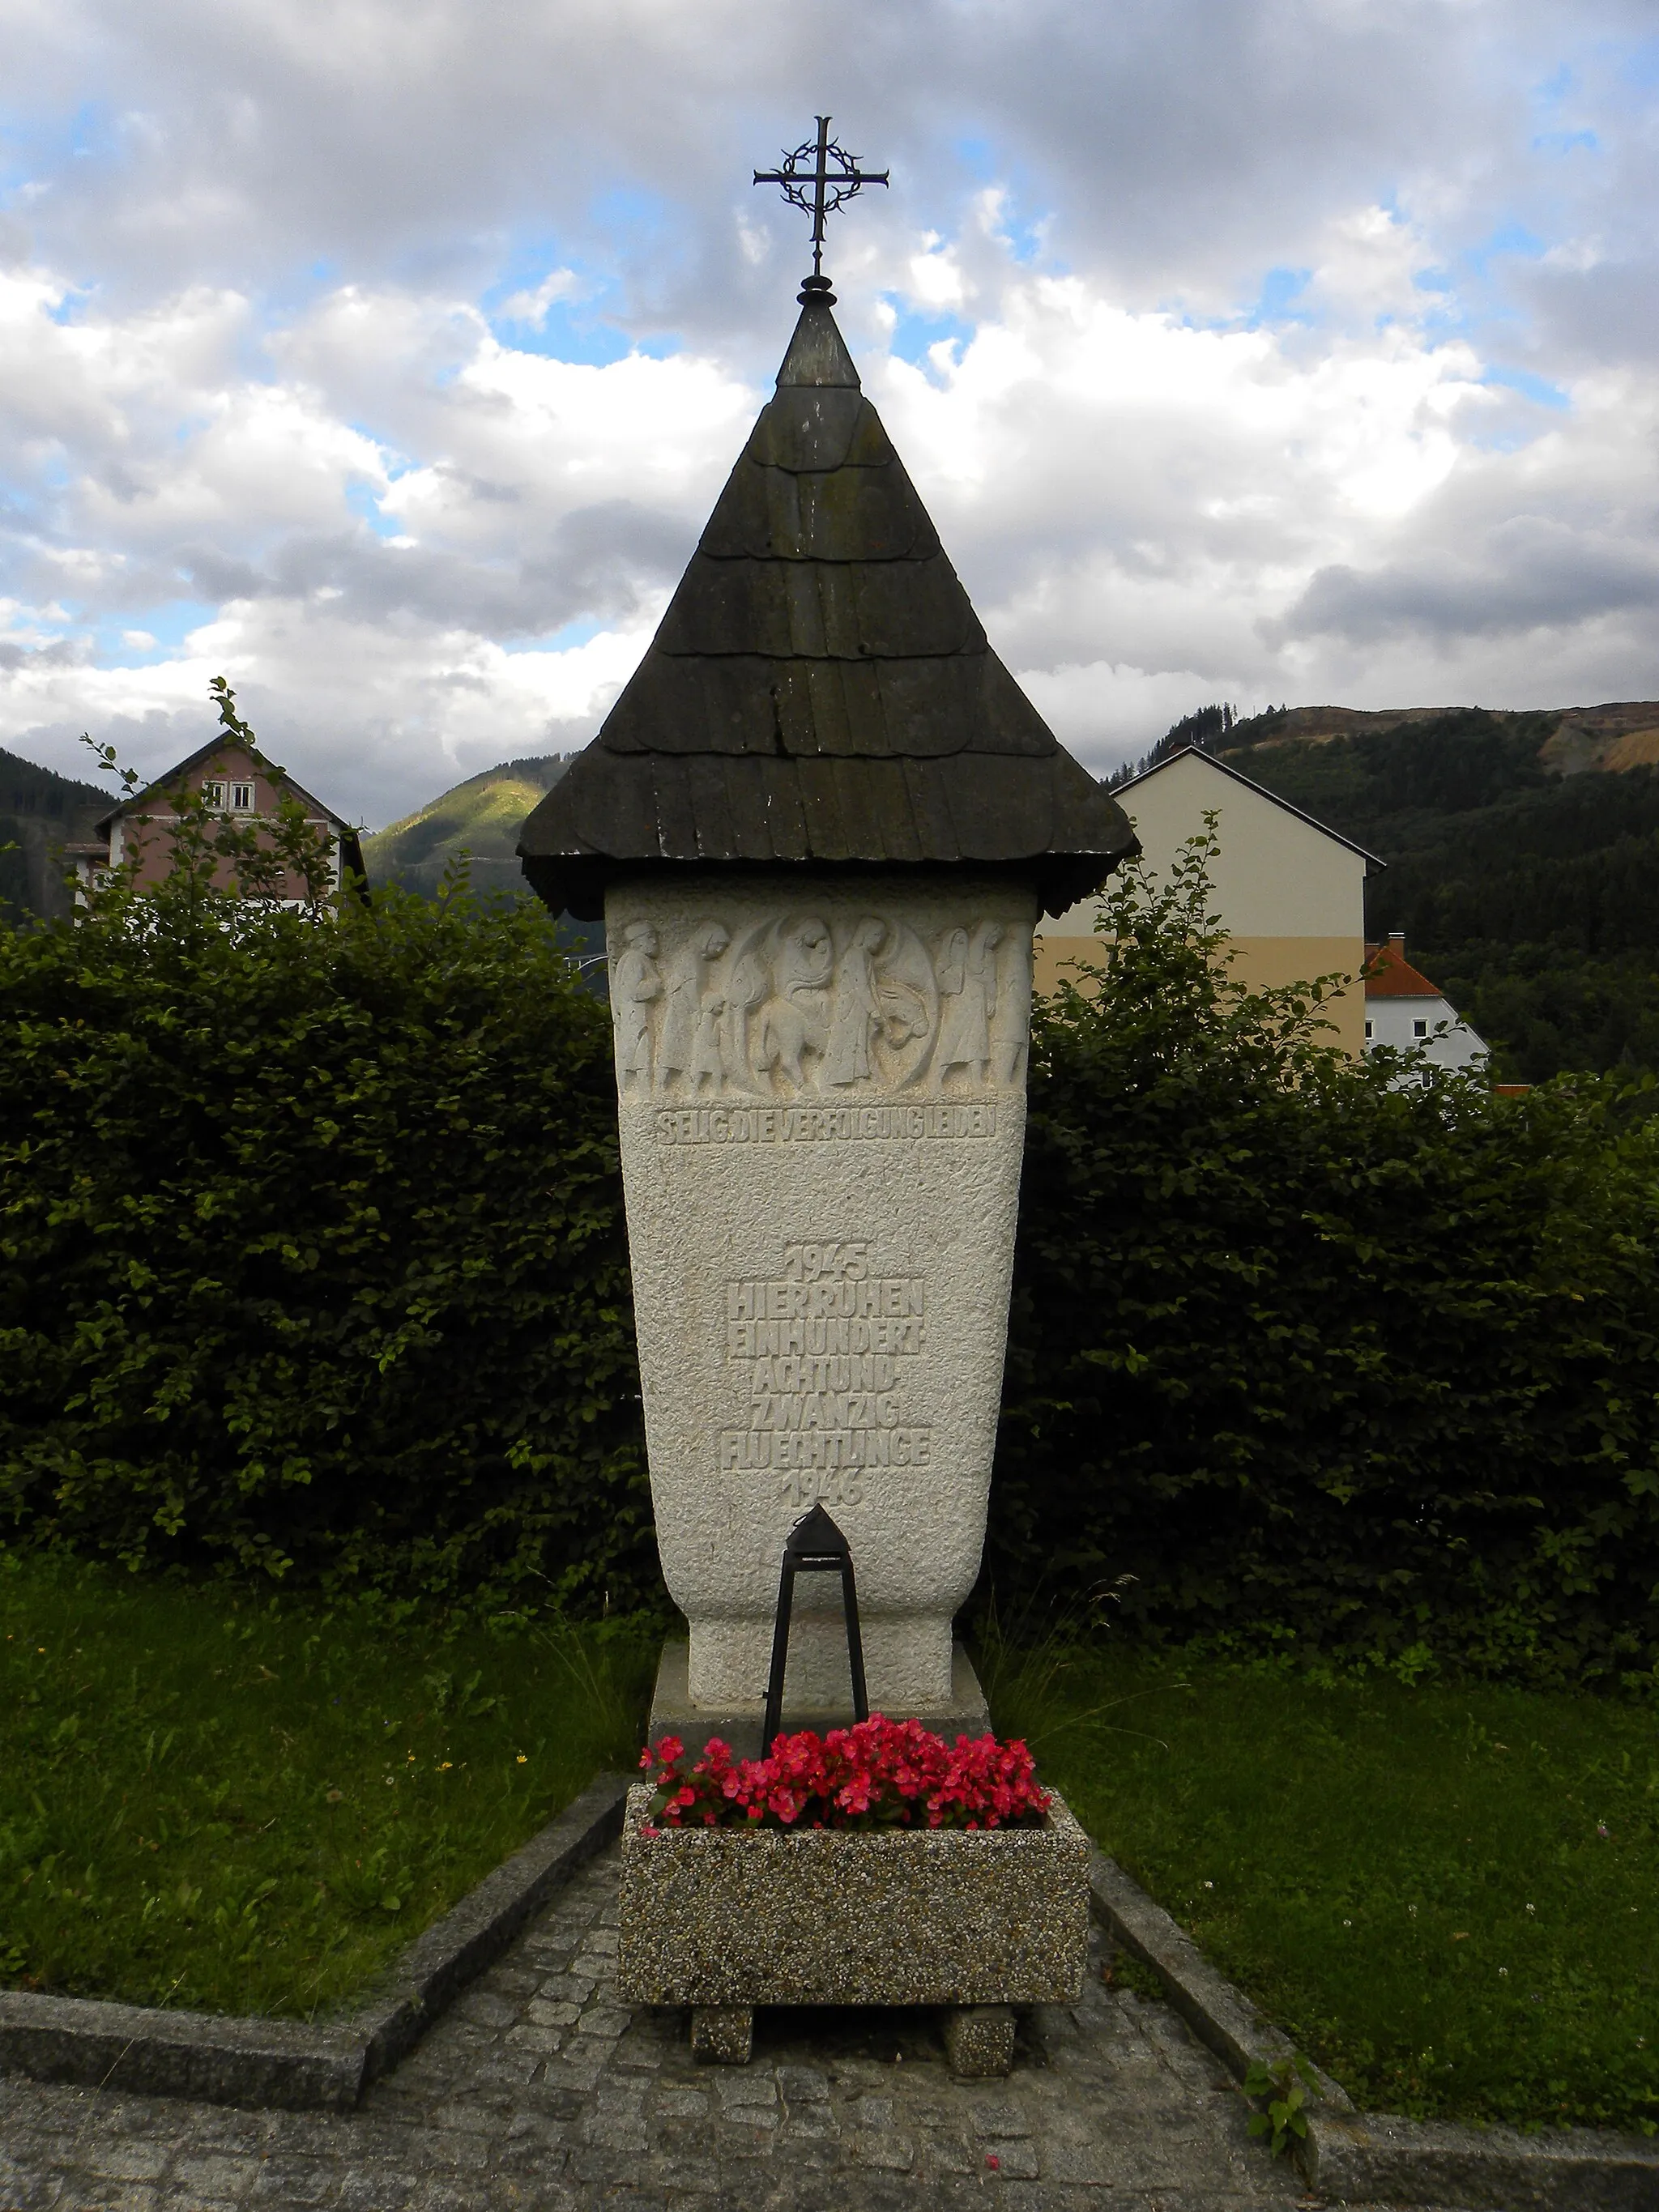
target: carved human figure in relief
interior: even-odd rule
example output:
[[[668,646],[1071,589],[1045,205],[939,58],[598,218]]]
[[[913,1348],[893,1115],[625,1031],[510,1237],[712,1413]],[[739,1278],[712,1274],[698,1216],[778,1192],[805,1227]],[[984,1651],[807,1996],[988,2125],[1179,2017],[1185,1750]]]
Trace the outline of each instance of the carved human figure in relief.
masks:
[[[948,932],[941,952],[939,972],[941,1012],[935,1063],[943,1079],[953,1067],[965,1067],[981,1083],[988,1079],[991,1054],[991,1024],[997,1006],[998,983],[995,951],[1004,935],[1000,925],[985,921],[969,931],[959,927]]]
[[[697,1043],[706,1000],[712,988],[711,967],[726,953],[731,943],[730,932],[722,922],[705,921],[696,924],[670,964],[665,987],[665,1006],[658,1057],[659,1087],[666,1089],[676,1076],[686,1078],[689,1090],[699,1088],[696,1068]],[[718,1060],[713,1071],[719,1089]]]
[[[834,969],[834,945],[828,925],[819,917],[806,917],[786,923],[774,964],[775,992],[761,1009],[759,1044],[756,1058],[757,1072],[764,1082],[775,1069],[799,1090],[807,1081],[804,1054],[823,1055],[826,1049],[826,999]]]
[[[611,983],[619,1089],[625,1090],[630,1076],[637,1076],[642,1087],[649,1087],[653,1072],[652,1008],[663,994],[662,980],[657,964],[659,941],[655,927],[647,921],[634,921],[624,928],[622,949],[616,962]]]
[[[724,1030],[724,1063],[726,1079],[744,1089],[767,1089],[766,1072],[761,1061],[762,1039],[759,1013],[773,988],[769,967],[762,948],[752,943],[734,954],[726,980]]]
[[[726,1076],[728,1005],[726,994],[715,983],[703,992],[693,1041],[689,1086],[694,1095],[700,1093],[706,1080],[717,1096],[723,1088]]]
[[[1017,927],[1006,930],[997,954],[996,994],[990,1032],[995,1081],[1006,1087],[1015,1085],[1021,1074],[1029,1047],[1030,1000],[1032,988],[1032,953],[1029,933]]]
[[[823,1075],[826,1085],[843,1085],[867,1079],[871,1073],[870,1046],[874,1034],[884,1014],[875,972],[875,958],[888,937],[884,922],[869,915],[858,923],[837,971]]]

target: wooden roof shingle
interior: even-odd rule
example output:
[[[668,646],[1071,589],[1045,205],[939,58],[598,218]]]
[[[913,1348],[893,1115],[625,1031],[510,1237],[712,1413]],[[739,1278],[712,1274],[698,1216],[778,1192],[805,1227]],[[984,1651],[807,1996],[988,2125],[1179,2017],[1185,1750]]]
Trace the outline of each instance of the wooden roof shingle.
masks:
[[[607,882],[645,866],[975,868],[1016,872],[1034,882],[1045,908],[1056,914],[1098,887],[1115,864],[1136,850],[1133,828],[1118,806],[1058,742],[995,653],[858,376],[826,301],[806,303],[777,380],[647,653],[594,739],[528,817],[518,847],[529,881],[550,904],[597,919]]]

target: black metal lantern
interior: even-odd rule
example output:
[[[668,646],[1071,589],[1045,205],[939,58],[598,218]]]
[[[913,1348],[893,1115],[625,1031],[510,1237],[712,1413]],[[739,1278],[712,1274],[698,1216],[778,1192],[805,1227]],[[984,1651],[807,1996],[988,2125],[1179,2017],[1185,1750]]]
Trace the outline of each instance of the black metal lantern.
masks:
[[[855,1723],[868,1719],[868,1705],[853,1562],[848,1539],[820,1504],[793,1527],[784,1546],[773,1647],[761,1743],[761,1758],[769,1757],[774,1739],[781,1731],[784,1682],[795,1576],[799,1572],[837,1571],[841,1577]]]

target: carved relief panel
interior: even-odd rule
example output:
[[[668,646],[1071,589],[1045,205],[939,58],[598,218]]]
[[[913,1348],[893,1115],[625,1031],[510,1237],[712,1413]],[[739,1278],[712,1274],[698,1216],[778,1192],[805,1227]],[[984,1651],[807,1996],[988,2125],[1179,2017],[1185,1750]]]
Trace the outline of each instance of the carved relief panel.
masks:
[[[611,986],[620,1092],[708,1102],[727,1098],[845,1100],[919,1087],[942,1093],[1024,1085],[1032,979],[1030,931],[988,918],[953,923],[927,933],[890,911],[830,916],[806,906],[760,922],[734,925],[712,913],[672,931],[641,919],[625,923],[611,949]]]

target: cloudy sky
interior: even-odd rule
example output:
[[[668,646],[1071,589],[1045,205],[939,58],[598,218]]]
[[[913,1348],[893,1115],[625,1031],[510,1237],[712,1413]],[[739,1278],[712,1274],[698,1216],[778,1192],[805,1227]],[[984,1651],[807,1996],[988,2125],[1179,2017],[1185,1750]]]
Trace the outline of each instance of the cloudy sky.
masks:
[[[378,827],[480,767],[585,743],[642,649],[787,342],[806,224],[748,179],[830,110],[842,143],[892,174],[834,226],[829,259],[854,355],[998,647],[1066,743],[1103,770],[1204,702],[1537,705],[1659,696],[1659,9],[1647,0],[846,0],[832,9],[696,0],[0,0],[0,746],[80,773],[83,729],[154,771],[208,734],[207,678],[226,672],[270,750],[343,811]]]

